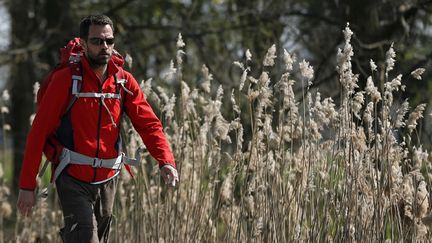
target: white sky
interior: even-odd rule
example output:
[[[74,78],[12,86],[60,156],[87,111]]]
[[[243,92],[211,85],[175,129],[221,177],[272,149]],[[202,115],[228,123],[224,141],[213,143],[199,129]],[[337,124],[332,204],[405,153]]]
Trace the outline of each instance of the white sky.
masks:
[[[10,41],[10,18],[7,10],[2,1],[0,1],[0,52],[4,51],[8,48]],[[3,89],[4,86],[8,77],[8,67],[4,66],[0,66],[0,89]]]
[[[10,23],[10,19],[6,8],[2,2],[0,0],[0,50],[4,50],[7,46],[9,42]]]

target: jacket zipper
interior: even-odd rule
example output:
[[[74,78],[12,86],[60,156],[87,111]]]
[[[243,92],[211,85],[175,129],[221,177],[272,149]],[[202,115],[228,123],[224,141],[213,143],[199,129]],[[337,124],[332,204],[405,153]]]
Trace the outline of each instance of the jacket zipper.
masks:
[[[100,98],[99,101],[99,114],[97,128],[97,132],[96,136],[97,142],[96,153],[95,158],[99,158],[100,141],[100,132],[102,113],[102,98]],[[95,166],[93,169],[94,170],[94,174],[92,182],[95,182],[96,179],[97,169]],[[99,92],[102,93],[102,85],[99,81]]]

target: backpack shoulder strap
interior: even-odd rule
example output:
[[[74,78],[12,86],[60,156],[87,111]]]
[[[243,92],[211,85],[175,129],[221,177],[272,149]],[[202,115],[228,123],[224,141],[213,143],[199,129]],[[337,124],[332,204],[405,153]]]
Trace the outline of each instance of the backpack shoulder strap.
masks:
[[[69,65],[71,71],[72,87],[71,91],[72,93],[72,98],[69,103],[66,109],[65,113],[66,113],[70,110],[77,99],[78,98],[76,94],[80,92],[82,85],[83,76],[82,63],[79,61],[71,61]]]
[[[115,77],[116,81],[115,79],[116,84],[120,86],[124,91],[124,92],[129,94],[133,96],[134,95],[133,92],[132,92],[125,87],[125,83],[127,83],[128,82],[125,71],[121,68],[118,69],[120,70],[116,73]]]
[[[132,92],[125,87],[125,83],[127,83],[127,79],[125,71],[121,68],[119,68],[119,70],[114,77],[115,79],[117,89],[117,93],[121,96],[120,102],[121,112],[121,117],[123,120],[123,114],[125,111],[125,104],[127,97],[128,94],[133,96],[133,92]],[[125,132],[124,127],[120,125],[119,134],[119,138],[117,146],[118,146],[118,151],[126,151],[126,148],[124,143],[123,142],[122,136],[124,136]],[[130,165],[125,163],[124,166],[127,171],[132,178],[134,178],[134,176]],[[120,94],[123,93],[123,95]]]

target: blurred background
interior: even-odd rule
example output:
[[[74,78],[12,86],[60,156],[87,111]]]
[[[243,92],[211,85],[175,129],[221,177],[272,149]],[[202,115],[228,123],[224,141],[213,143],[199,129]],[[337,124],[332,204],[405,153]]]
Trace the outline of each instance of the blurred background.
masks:
[[[363,88],[370,73],[370,59],[374,60],[380,71],[376,85],[381,89],[385,81],[384,72],[385,53],[393,42],[397,54],[394,75],[402,74],[406,92],[398,97],[396,103],[401,103],[408,98],[412,108],[421,103],[430,103],[432,88],[432,73],[430,69],[432,53],[432,0],[330,0],[326,1],[306,0],[187,0],[169,1],[147,0],[84,0],[80,1],[34,0],[0,0],[0,89],[9,91],[10,99],[3,101],[10,109],[2,114],[4,125],[1,142],[5,149],[1,160],[12,195],[16,194],[16,189],[27,133],[30,127],[29,119],[35,108],[33,87],[36,82],[40,82],[59,60],[59,49],[79,33],[79,21],[89,14],[100,13],[108,15],[115,24],[116,49],[123,55],[130,55],[132,62],[128,68],[138,80],[152,78],[154,82],[175,93],[179,90],[180,84],[167,80],[164,76],[176,54],[176,40],[180,32],[186,45],[182,79],[188,84],[202,83],[201,70],[204,63],[213,75],[213,92],[221,84],[228,95],[233,87],[238,87],[241,70],[233,65],[234,61],[245,59],[245,53],[248,48],[252,55],[252,74],[259,75],[263,69],[261,61],[270,46],[275,43],[280,57],[284,48],[295,55],[298,60],[307,59],[314,67],[315,73],[312,88],[320,91],[323,97],[333,97],[337,104],[340,88],[336,68],[337,49],[344,43],[342,30],[348,23],[354,34],[352,42],[354,49],[353,68],[359,76],[359,83]],[[429,106],[417,137],[419,142],[430,151],[432,128]],[[422,80],[413,79],[409,74],[417,68],[427,68]],[[282,74],[282,62],[275,66],[280,69]]]

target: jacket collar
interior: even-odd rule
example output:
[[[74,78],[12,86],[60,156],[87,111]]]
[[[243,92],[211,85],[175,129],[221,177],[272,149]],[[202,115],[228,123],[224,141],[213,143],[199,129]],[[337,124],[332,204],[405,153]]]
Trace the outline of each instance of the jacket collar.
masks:
[[[119,70],[119,69],[115,63],[113,62],[112,57],[108,62],[107,73],[108,71],[108,77],[115,75]],[[82,65],[83,63],[83,68],[85,71],[93,73],[96,76],[95,72],[93,70],[90,65],[89,61],[85,54],[84,54],[81,59]]]

